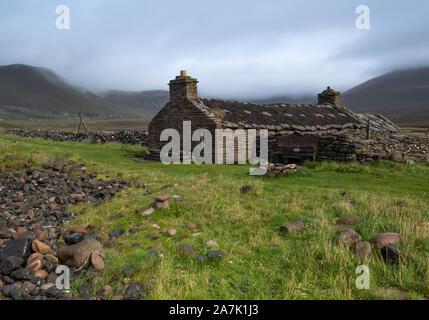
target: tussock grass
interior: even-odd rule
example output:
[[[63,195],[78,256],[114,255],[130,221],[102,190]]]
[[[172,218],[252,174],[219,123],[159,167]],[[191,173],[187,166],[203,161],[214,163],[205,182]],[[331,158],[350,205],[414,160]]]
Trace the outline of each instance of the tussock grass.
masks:
[[[84,204],[70,209],[82,213],[73,224],[94,223],[105,237],[116,228],[141,228],[139,233],[122,236],[114,247],[107,249],[106,270],[93,284],[95,293],[102,285],[125,286],[121,271],[128,266],[137,269],[129,281],[139,281],[143,283],[151,299],[380,299],[379,288],[394,288],[409,292],[411,298],[422,299],[429,294],[428,288],[420,282],[429,277],[428,253],[429,249],[429,165],[397,164],[385,161],[362,165],[357,163],[307,163],[302,173],[269,179],[248,176],[249,166],[231,166],[163,165],[159,163],[135,162],[131,157],[144,151],[140,147],[115,144],[93,145],[70,143],[56,143],[42,140],[0,136],[0,141],[7,143],[0,148],[1,167],[24,158],[36,166],[48,157],[61,157],[87,163],[88,171],[97,171],[101,178],[109,179],[118,175],[129,181],[146,183],[153,188],[153,194],[147,195],[145,190],[134,187],[114,197],[113,201],[100,205]],[[379,232],[398,232],[401,236],[399,247],[406,255],[406,259],[398,266],[385,265],[380,259],[379,251],[373,247],[375,257],[367,261],[357,258],[349,249],[335,245],[334,239],[342,231],[335,227],[336,218],[355,214],[360,218],[354,227],[368,242]],[[207,240],[215,240],[228,255],[223,261],[199,263],[194,256],[179,255],[178,250],[182,245],[192,245],[201,255],[208,252],[204,245]],[[171,204],[170,209],[158,211],[146,219],[135,213],[136,209],[151,207],[154,194],[181,195],[185,202]],[[355,288],[356,267],[362,264],[368,265],[371,273],[371,290],[359,290]],[[279,232],[280,225],[300,220],[306,224],[306,229],[298,234],[283,234]],[[149,257],[150,245],[159,244],[165,248],[160,251],[165,257]],[[177,228],[177,236],[171,237],[162,234],[162,229]],[[240,188],[246,185],[254,187],[248,194],[241,194]],[[124,213],[125,218],[109,221],[108,216]],[[186,228],[188,222],[197,224],[197,230],[193,231]],[[176,183],[177,187],[161,190],[164,185]],[[148,238],[148,234],[159,238],[155,241]],[[109,281],[114,276],[119,276],[119,281]],[[153,228],[152,223],[158,224],[160,229]],[[140,243],[141,247],[133,247],[133,243]],[[200,232],[200,236],[193,236],[193,232]]]

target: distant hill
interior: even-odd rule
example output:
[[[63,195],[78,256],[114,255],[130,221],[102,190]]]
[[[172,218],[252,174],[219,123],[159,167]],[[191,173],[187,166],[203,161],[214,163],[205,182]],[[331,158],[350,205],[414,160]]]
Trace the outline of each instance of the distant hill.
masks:
[[[342,101],[343,105],[356,112],[375,112],[383,114],[395,122],[402,125],[429,126],[429,67],[422,67],[413,69],[394,71],[368,81],[342,94]]]
[[[148,113],[141,109],[125,106],[118,106],[92,93],[72,86],[55,73],[48,69],[25,65],[15,64],[17,65],[0,66],[0,118],[7,119],[48,118],[64,117],[71,114],[76,114],[80,112],[91,117],[146,117]]]
[[[105,93],[103,95],[104,98],[113,104],[122,105],[144,110],[149,113],[153,116],[169,101],[169,92],[165,90],[161,90],[143,91],[136,92],[122,91],[113,90]]]

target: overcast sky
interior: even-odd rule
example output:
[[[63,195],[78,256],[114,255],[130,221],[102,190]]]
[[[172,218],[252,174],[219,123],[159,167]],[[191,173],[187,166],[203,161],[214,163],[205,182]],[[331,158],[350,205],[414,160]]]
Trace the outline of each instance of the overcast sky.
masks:
[[[168,89],[167,83],[183,69],[200,80],[199,89],[200,96],[247,98],[283,95],[314,94],[329,85],[339,90],[348,89],[364,81],[393,69],[429,65],[429,1],[364,0],[263,0],[88,0],[58,1],[50,0],[0,0],[0,65],[19,63],[50,68],[73,84],[98,91],[108,89],[135,90]],[[69,5],[71,22],[70,30],[56,30],[56,6]],[[356,7],[363,4],[370,8],[370,30],[359,30],[355,27]]]

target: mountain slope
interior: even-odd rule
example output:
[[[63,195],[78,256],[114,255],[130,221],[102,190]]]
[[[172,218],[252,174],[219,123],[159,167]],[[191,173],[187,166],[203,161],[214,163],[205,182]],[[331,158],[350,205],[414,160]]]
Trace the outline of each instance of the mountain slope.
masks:
[[[153,117],[169,100],[169,92],[164,90],[157,90],[134,92],[112,90],[105,93],[103,96],[106,100],[114,104],[127,106],[132,107],[138,109],[144,109],[146,113],[150,113]]]
[[[346,92],[342,96],[342,103],[351,109],[356,112],[375,112],[383,114],[395,122],[402,124],[409,124],[424,125],[429,123],[429,67],[422,67],[420,68],[395,71],[370,80]]]
[[[60,77],[48,69],[24,65],[0,66],[0,109],[6,114],[12,117],[16,114],[27,115],[33,114],[37,117],[45,118],[54,115],[75,114],[79,112],[89,116],[98,117],[113,117],[136,116],[140,114],[139,110],[127,107],[119,107],[90,92],[84,92],[68,84]]]

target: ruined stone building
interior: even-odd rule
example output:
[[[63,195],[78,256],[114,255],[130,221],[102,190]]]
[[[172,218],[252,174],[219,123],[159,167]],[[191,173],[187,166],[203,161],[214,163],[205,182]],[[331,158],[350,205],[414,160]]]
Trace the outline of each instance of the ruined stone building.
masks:
[[[427,140],[400,136],[398,127],[380,114],[357,114],[342,106],[340,93],[328,88],[318,95],[318,104],[259,104],[198,98],[197,79],[187,76],[185,70],[169,83],[170,91],[170,100],[160,112],[154,117],[149,125],[149,159],[159,159],[159,153],[165,142],[160,141],[161,132],[166,128],[175,128],[179,133],[183,131],[183,121],[192,121],[192,130],[203,128],[208,129],[215,136],[214,129],[269,129],[269,161],[286,163],[291,162],[301,162],[305,160],[368,160],[390,158],[393,151],[397,151],[412,159],[426,161],[429,150]]]

